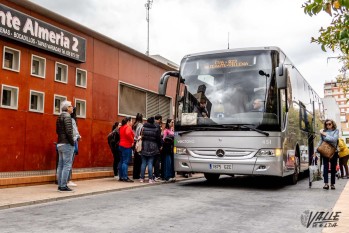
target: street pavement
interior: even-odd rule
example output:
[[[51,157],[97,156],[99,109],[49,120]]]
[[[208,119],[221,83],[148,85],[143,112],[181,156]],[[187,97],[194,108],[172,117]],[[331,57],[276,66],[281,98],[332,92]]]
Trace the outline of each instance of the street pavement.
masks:
[[[8,188],[0,189],[0,211],[3,209],[13,208],[23,206],[49,202],[57,201],[66,199],[111,192],[137,188],[144,186],[149,186],[167,184],[162,181],[151,184],[147,183],[141,183],[136,179],[134,183],[120,182],[113,177],[109,178],[107,178],[84,180],[80,180],[75,182],[78,186],[74,188],[74,192],[61,193],[57,191],[57,185],[53,184],[49,184]],[[342,233],[349,232],[349,182],[347,182],[335,205],[331,211],[336,212],[341,212],[337,224],[339,226],[328,228],[324,228],[322,232],[325,233],[329,232],[334,233]],[[186,178],[179,176],[176,177],[176,182],[193,179],[203,178],[203,174],[193,174],[192,177]],[[321,192],[333,192],[333,190],[321,190]]]

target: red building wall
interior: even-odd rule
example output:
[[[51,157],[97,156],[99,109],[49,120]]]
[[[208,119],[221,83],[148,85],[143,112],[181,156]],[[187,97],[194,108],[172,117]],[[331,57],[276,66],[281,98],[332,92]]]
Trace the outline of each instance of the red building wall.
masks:
[[[126,51],[93,36],[82,32],[77,28],[73,28],[41,15],[40,12],[36,12],[3,0],[2,3],[12,8],[80,36],[86,39],[86,63],[80,63],[40,49],[15,41],[0,36],[0,52],[2,56],[4,45],[21,51],[20,66],[20,72],[15,72],[2,69],[2,57],[0,65],[0,86],[4,84],[19,87],[18,110],[0,108],[0,172],[50,170],[55,169],[56,155],[54,143],[57,139],[55,131],[55,124],[57,116],[53,114],[54,110],[54,94],[66,96],[68,100],[74,102],[75,98],[86,100],[86,118],[78,118],[78,127],[82,138],[79,144],[79,155],[75,157],[74,168],[110,167],[112,163],[112,156],[106,141],[106,136],[110,131],[112,125],[116,120],[120,121],[122,117],[118,115],[118,105],[119,85],[120,81],[157,93],[159,79],[163,72],[172,68],[161,65],[156,65],[156,63],[134,51]],[[37,113],[28,111],[30,90],[45,92],[44,113]],[[45,79],[31,76],[31,58],[32,54],[42,57],[46,59],[46,75]],[[54,82],[55,69],[55,61],[68,65],[68,84]],[[75,87],[75,76],[76,68],[87,70],[87,88]],[[168,95],[175,97],[174,80],[170,80]]]

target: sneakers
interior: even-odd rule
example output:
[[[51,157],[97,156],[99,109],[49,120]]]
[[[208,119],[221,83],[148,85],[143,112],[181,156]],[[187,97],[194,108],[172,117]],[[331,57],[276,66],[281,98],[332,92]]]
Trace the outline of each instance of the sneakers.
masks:
[[[155,177],[154,181],[156,182],[160,182],[161,181],[161,177]]]
[[[155,181],[151,179],[149,181],[150,185],[151,184],[155,183]]]
[[[68,186],[76,187],[78,185],[74,183],[75,182],[70,181],[67,183],[67,187]]]
[[[139,179],[140,184],[141,183],[144,183],[144,179]]]
[[[174,178],[170,178],[167,180],[165,180],[165,183],[171,183],[176,181],[176,179]]]
[[[119,176],[114,176],[114,179],[119,180]]]
[[[68,186],[64,187],[58,187],[58,191],[61,192],[73,192],[72,188],[71,190]]]
[[[122,181],[126,182],[132,182],[133,184],[134,181],[127,177],[127,178]]]

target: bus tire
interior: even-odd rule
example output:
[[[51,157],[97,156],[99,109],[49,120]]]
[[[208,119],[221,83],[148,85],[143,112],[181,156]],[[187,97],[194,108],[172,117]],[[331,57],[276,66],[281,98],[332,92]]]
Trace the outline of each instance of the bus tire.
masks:
[[[207,181],[209,182],[213,182],[218,181],[218,180],[220,176],[220,174],[210,173],[204,173],[204,175]]]
[[[291,185],[293,185],[297,184],[300,174],[300,166],[299,159],[300,158],[296,157],[296,160],[294,172],[293,174],[287,177],[288,178],[287,183]]]

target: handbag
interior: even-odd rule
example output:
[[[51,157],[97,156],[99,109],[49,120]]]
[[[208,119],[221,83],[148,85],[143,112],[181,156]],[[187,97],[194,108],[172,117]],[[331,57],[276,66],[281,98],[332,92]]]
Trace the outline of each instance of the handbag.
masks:
[[[336,150],[337,149],[330,144],[325,141],[323,141],[319,147],[318,146],[317,150],[322,156],[327,158],[330,159],[332,158]]]
[[[137,141],[135,145],[135,150],[136,152],[140,152],[142,149],[142,139],[141,139],[137,140]]]

